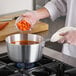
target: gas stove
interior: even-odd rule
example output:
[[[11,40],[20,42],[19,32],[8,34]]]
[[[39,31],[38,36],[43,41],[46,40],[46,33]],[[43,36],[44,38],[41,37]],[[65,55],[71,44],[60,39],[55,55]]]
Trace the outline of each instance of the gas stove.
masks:
[[[17,63],[10,60],[6,52],[5,54],[1,54],[0,57],[0,76],[76,76],[76,68],[73,67],[67,64],[65,64],[59,61],[52,58],[50,58],[44,55],[42,57],[40,60],[34,63],[29,64],[23,63]]]

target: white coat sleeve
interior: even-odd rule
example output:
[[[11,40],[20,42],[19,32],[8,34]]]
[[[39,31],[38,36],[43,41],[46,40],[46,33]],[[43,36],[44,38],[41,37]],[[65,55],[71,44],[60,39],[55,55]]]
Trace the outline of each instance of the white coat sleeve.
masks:
[[[66,14],[66,2],[63,0],[52,0],[49,2],[44,6],[48,11],[53,22],[56,18],[57,18],[61,16],[65,16]]]

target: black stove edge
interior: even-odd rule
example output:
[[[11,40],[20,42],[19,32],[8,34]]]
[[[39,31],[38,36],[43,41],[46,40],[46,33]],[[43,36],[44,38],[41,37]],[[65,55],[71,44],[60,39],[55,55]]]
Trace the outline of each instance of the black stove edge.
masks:
[[[5,53],[1,53],[0,55],[0,59],[1,58],[8,55],[8,53],[6,51]]]
[[[45,47],[43,49],[43,55],[44,55],[51,58],[55,59],[61,62],[69,65],[73,67],[76,67],[76,58],[74,58],[70,56],[68,56],[55,50]]]

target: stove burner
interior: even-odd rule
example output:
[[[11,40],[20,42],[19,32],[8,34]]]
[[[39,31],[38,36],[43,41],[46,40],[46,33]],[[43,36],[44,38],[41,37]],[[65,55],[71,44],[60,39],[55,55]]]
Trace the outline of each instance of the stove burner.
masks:
[[[28,68],[33,68],[35,64],[33,63],[17,63],[17,65],[16,63],[17,67],[21,69],[21,68],[30,69]]]
[[[17,63],[10,60],[8,56],[4,56],[4,54],[1,58],[0,56],[0,76],[76,76],[76,69],[74,69],[74,67],[68,65],[54,59],[50,58],[46,56],[43,56],[42,59],[37,62],[33,63],[28,63],[30,64],[26,63]]]

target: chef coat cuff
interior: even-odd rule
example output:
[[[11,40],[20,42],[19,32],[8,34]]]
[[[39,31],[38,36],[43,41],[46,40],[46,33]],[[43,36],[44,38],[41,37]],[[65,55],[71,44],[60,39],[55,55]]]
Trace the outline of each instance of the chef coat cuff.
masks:
[[[48,11],[53,22],[56,18],[60,17],[60,13],[56,6],[53,2],[49,2],[44,6]]]

